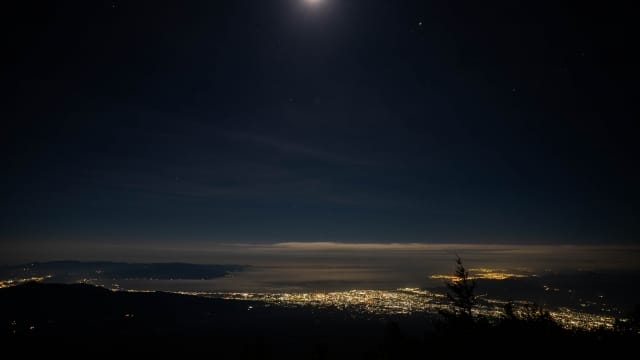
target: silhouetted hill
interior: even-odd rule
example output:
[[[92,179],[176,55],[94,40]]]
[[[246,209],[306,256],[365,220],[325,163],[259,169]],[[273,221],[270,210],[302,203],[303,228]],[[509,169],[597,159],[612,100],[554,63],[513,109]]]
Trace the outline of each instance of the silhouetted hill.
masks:
[[[506,351],[505,344],[521,347],[532,346],[528,352],[569,351],[573,353],[624,351],[637,340],[637,336],[616,334],[611,332],[571,332],[545,322],[505,321],[499,324],[491,324],[483,320],[467,322],[452,318],[432,324],[431,320],[420,316],[365,316],[338,309],[321,309],[309,307],[288,308],[258,302],[225,300],[158,292],[146,293],[118,292],[83,284],[72,285],[29,283],[0,290],[0,333],[25,352],[44,350],[49,354],[91,354],[97,352],[115,355],[126,352],[160,356],[171,352],[204,354],[213,358],[399,358],[425,356],[463,344],[456,354],[500,354]]]
[[[134,263],[112,262],[83,262],[70,260],[66,261],[38,262],[13,266],[6,266],[0,267],[0,276],[7,278],[28,278],[38,276],[52,276],[56,281],[63,282],[68,281],[75,282],[82,278],[115,279],[210,279],[224,276],[232,272],[244,270],[247,266],[241,265],[202,264],[180,263]]]
[[[201,352],[217,355],[248,357],[268,358],[270,353],[293,357],[302,354],[309,358],[318,351],[323,352],[330,345],[329,353],[336,351],[344,355],[358,353],[376,343],[383,336],[384,322],[362,318],[337,310],[321,310],[309,308],[287,308],[249,301],[234,301],[158,292],[146,293],[118,292],[83,284],[66,285],[57,284],[29,283],[0,290],[0,322],[3,335],[28,343],[43,342],[55,347],[72,343],[74,348],[81,346],[104,348],[104,339],[116,339],[116,347],[110,346],[110,350],[120,349],[129,351],[154,352],[174,351]],[[426,325],[425,319],[404,319],[405,328],[424,329]],[[149,348],[145,346],[150,336],[164,340]]]

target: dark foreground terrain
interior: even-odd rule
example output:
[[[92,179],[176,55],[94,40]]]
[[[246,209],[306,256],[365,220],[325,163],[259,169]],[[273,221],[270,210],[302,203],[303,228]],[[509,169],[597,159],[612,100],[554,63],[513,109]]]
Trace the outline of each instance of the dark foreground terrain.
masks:
[[[365,359],[430,357],[444,351],[455,357],[465,354],[470,356],[493,355],[519,356],[533,353],[550,354],[561,352],[574,355],[601,353],[605,355],[634,349],[639,339],[636,330],[622,329],[611,331],[575,332],[562,329],[544,317],[514,318],[491,324],[485,320],[446,316],[441,319],[431,319],[420,315],[388,317],[365,315],[337,309],[287,308],[256,302],[221,300],[159,292],[149,293],[116,292],[88,285],[66,285],[29,283],[0,290],[0,328],[4,338],[25,353],[43,351],[49,354],[78,354],[83,355],[139,353],[149,355],[161,355],[173,353],[191,353],[216,358],[338,358]]]

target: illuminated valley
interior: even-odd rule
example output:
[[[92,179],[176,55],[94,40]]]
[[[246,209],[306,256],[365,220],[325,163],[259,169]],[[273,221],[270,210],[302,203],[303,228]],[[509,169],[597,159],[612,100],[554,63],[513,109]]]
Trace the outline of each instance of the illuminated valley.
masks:
[[[39,282],[43,281],[52,277],[51,275],[47,275],[43,276],[36,276],[25,278],[16,278],[4,280],[0,280],[0,288],[5,288],[22,284],[30,282]]]
[[[287,293],[242,293],[238,292],[226,293],[182,293],[187,294],[234,300],[243,300],[263,302],[267,304],[288,307],[308,306],[323,309],[337,309],[367,315],[404,315],[423,314],[427,316],[436,316],[442,311],[454,311],[445,294],[414,288],[402,288],[395,290],[355,290],[332,292]],[[551,317],[565,328],[593,329],[604,328],[613,328],[615,317],[610,315],[603,315],[577,311],[564,306],[550,311]],[[504,316],[504,306],[508,302],[494,299],[482,298],[474,313],[492,319],[497,319]],[[522,301],[515,305],[524,305],[530,303]]]
[[[42,271],[50,269],[45,266],[39,271],[32,266],[17,268],[12,276],[0,282],[0,289],[30,282],[46,282],[82,283],[106,288],[116,292],[150,292],[161,291],[194,296],[239,301],[248,301],[260,303],[267,307],[299,308],[304,307],[340,311],[357,316],[421,316],[434,317],[441,313],[453,310],[444,288],[424,288],[410,287],[380,290],[366,289],[342,289],[334,291],[320,291],[313,289],[290,291],[275,289],[267,291],[248,288],[244,291],[224,291],[215,289],[215,283],[203,278],[215,275],[226,281],[235,281],[235,277],[224,275],[236,267],[220,267],[198,268],[191,283],[185,285],[170,278],[163,267],[158,270],[141,272],[137,266],[101,263],[99,268],[90,263],[81,265],[72,262],[75,276],[65,267],[61,273],[47,273]],[[504,316],[505,298],[514,297],[522,300],[514,302],[516,313],[532,302],[527,299],[539,298],[532,291],[551,297],[574,296],[574,290],[549,282],[547,278],[528,272],[491,268],[472,268],[468,278],[485,282],[477,290],[486,291],[487,286],[512,282],[533,281],[534,286],[527,295],[508,292],[508,297],[491,292],[479,295],[474,314],[491,319],[498,319]],[[548,310],[552,318],[564,327],[584,329],[613,328],[616,317],[621,317],[622,313],[619,308],[606,302],[603,296],[593,297],[577,297],[570,303],[544,302],[539,305]],[[435,274],[428,277],[439,282],[456,280],[452,275]],[[196,290],[198,286],[212,286],[207,290]],[[178,267],[184,272],[187,268],[182,265]],[[104,272],[105,268],[110,269],[110,273]],[[118,274],[121,278],[115,278],[113,274]],[[131,278],[136,278],[136,282],[130,282]]]

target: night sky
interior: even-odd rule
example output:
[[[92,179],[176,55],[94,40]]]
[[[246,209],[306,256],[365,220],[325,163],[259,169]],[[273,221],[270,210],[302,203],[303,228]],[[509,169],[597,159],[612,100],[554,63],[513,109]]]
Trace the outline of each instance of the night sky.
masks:
[[[630,35],[635,13],[622,7],[600,5],[499,1],[292,0],[161,1],[21,1],[2,7],[3,59],[0,75],[2,85],[0,248],[74,242],[91,245],[105,242],[178,244],[188,241],[219,243],[328,242],[453,242],[527,244],[638,244],[640,234],[637,111],[637,40]]]

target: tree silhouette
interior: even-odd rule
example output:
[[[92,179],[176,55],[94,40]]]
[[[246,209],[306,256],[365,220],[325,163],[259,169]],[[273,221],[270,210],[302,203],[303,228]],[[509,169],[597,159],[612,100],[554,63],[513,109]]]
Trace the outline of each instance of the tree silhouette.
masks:
[[[470,317],[472,317],[472,309],[477,301],[474,292],[476,284],[474,280],[470,279],[469,273],[465,268],[460,257],[456,255],[456,269],[454,275],[455,279],[445,283],[449,290],[447,296],[452,302],[456,309],[458,314]]]

